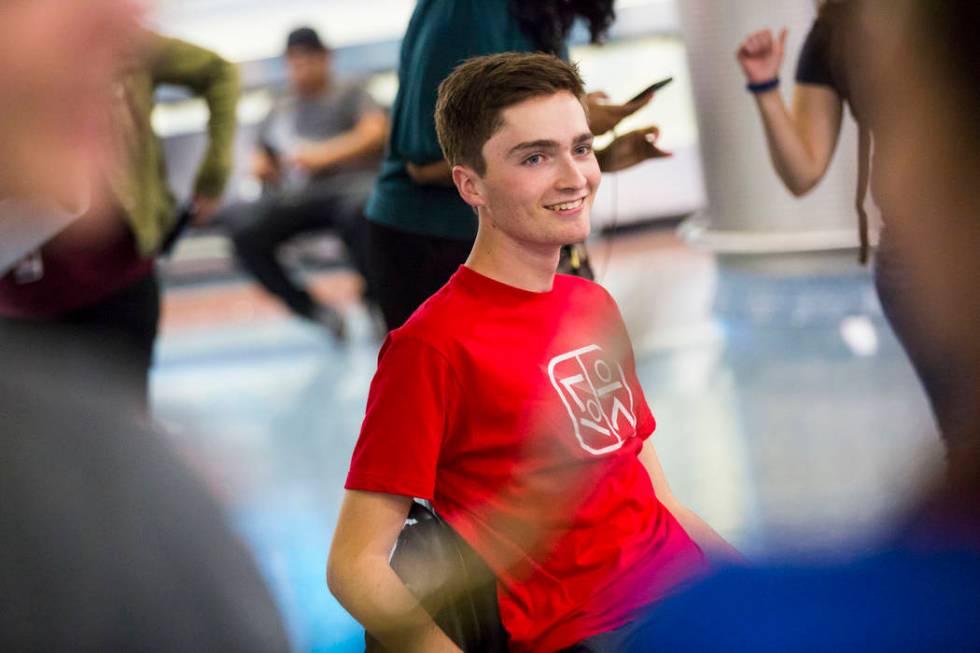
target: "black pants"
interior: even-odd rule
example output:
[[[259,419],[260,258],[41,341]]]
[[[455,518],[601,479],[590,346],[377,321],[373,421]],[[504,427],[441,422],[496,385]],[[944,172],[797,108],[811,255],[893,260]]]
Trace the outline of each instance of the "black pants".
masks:
[[[155,272],[151,272],[137,282],[95,303],[51,319],[9,319],[0,321],[0,340],[7,346],[17,346],[26,350],[33,348],[60,362],[60,373],[65,386],[77,385],[81,394],[95,388],[123,414],[149,416],[149,372],[152,362],[160,312],[159,284]]]
[[[443,286],[467,258],[473,245],[473,240],[456,240],[408,233],[369,221],[369,262],[376,290],[376,296],[388,328],[392,330],[401,326],[421,304]]]
[[[294,313],[306,317],[311,316],[315,308],[315,301],[307,290],[293,279],[280,262],[277,255],[279,247],[286,241],[300,234],[329,229],[335,230],[345,245],[354,267],[365,279],[366,287],[365,298],[369,300],[374,293],[367,277],[366,234],[367,225],[362,211],[374,179],[373,174],[352,173],[336,176],[322,182],[313,182],[301,191],[289,193],[273,193],[252,203],[233,205],[222,210],[215,219],[228,228],[238,261],[264,288],[281,299]]]

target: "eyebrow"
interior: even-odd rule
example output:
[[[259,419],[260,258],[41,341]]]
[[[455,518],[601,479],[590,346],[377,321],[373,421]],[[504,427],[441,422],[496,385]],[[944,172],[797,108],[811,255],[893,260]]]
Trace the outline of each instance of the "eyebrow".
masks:
[[[536,149],[548,150],[552,151],[558,149],[560,145],[557,141],[546,139],[541,139],[533,141],[523,142],[516,145],[509,150],[507,156],[527,150]],[[577,136],[573,142],[573,147],[586,142],[591,142],[594,138],[593,134],[587,132]]]

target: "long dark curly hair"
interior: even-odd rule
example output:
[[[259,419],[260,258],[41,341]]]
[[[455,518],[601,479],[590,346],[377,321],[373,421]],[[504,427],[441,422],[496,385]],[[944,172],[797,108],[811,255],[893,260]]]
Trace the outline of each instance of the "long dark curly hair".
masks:
[[[535,43],[539,50],[554,54],[560,51],[563,43],[577,18],[583,18],[588,24],[592,43],[602,42],[615,18],[614,0],[510,0],[511,11],[525,32]]]

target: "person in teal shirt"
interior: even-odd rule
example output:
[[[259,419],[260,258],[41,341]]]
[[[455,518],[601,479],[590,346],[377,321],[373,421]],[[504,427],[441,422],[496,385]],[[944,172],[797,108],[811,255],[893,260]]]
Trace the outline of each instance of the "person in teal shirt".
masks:
[[[418,0],[402,43],[398,73],[399,89],[393,106],[391,131],[380,175],[365,211],[370,222],[370,265],[378,291],[378,300],[389,330],[399,327],[420,304],[443,285],[468,256],[476,233],[476,216],[462,200],[455,189],[436,136],[434,114],[438,85],[459,63],[471,57],[509,51],[545,51],[569,59],[565,39],[576,17],[588,21],[593,42],[598,42],[614,19],[613,0],[581,0],[571,3],[546,0],[525,3],[518,0]],[[649,158],[666,155],[652,144],[655,127],[626,134],[597,155],[604,170],[620,169]],[[590,126],[597,135],[609,130],[621,119],[648,103],[652,94],[625,105],[599,103],[600,94],[590,94]]]

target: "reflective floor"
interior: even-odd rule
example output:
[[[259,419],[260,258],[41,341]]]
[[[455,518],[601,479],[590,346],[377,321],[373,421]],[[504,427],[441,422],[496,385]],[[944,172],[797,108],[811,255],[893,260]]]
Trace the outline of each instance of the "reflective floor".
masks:
[[[647,230],[595,242],[591,249],[600,280],[619,301],[634,341],[640,377],[659,424],[654,440],[675,493],[750,557],[847,555],[868,546],[925,484],[941,453],[924,397],[877,304],[868,269],[859,267],[852,253],[721,259],[685,248],[669,230]],[[244,280],[179,287],[168,292],[152,387],[153,412],[168,434],[226,505],[234,525],[255,553],[277,596],[297,651],[363,651],[361,630],[330,596],[324,581],[325,561],[349,459],[363,412],[379,344],[368,316],[356,301],[357,281],[342,271],[316,274],[316,293],[346,306],[353,333],[350,344],[338,347],[322,330],[294,319]]]

